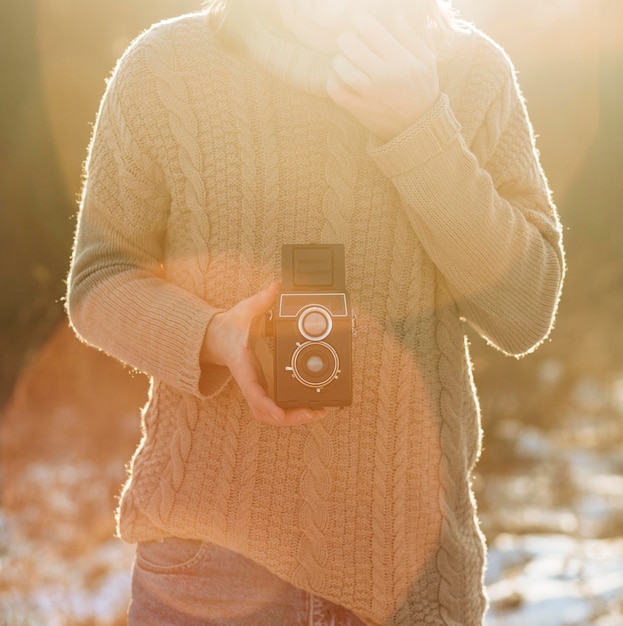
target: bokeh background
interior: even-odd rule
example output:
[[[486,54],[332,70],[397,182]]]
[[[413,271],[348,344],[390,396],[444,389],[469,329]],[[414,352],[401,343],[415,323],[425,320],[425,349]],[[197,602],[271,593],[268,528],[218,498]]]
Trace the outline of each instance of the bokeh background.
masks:
[[[491,565],[487,580],[493,602],[489,624],[623,624],[623,303],[623,3],[619,0],[455,0],[455,6],[502,45],[515,63],[538,139],[538,146],[564,225],[569,270],[555,332],[537,352],[522,360],[507,358],[472,337],[473,355],[483,414],[485,446],[475,483],[484,530],[491,546]],[[115,497],[139,432],[138,412],[146,394],[146,381],[77,342],[67,330],[62,303],[84,158],[96,110],[114,62],[135,35],[155,21],[200,7],[200,0],[2,0],[0,14],[0,624],[122,624],[132,553],[112,538]]]

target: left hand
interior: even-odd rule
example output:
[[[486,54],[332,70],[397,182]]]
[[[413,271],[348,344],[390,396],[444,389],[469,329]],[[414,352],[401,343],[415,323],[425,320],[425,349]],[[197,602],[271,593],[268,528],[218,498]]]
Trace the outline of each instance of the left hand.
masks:
[[[361,13],[355,17],[353,29],[341,33],[338,39],[339,53],[334,57],[327,83],[327,92],[334,102],[348,111],[365,126],[382,140],[389,141],[412,125],[430,109],[439,96],[439,87],[436,56],[402,12],[395,12],[391,21],[391,31],[372,16]]]
[[[229,309],[215,314],[206,330],[200,358],[202,365],[219,365],[228,367],[249,407],[253,417],[259,421],[276,426],[291,426],[310,423],[326,416],[326,409],[294,408],[284,409],[276,404],[269,392],[272,387],[272,355],[260,332],[265,314],[274,304],[279,288],[278,283],[273,283],[267,288],[239,302]]]

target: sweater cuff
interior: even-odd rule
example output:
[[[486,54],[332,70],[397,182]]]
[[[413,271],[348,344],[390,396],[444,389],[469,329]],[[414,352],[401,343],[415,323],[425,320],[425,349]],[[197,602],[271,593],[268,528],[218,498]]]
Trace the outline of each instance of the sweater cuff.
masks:
[[[218,395],[224,388],[232,378],[230,370],[226,366],[210,365],[202,367],[202,373],[199,385],[200,398],[205,399],[209,399]]]
[[[166,334],[166,339],[161,339],[157,346],[152,346],[153,354],[159,355],[155,376],[164,382],[203,400],[210,398],[221,392],[231,377],[228,367],[213,366],[208,368],[201,367],[200,354],[206,330],[212,319],[219,310],[201,306],[193,307],[177,307],[168,311],[170,328],[180,329],[180,332]]]
[[[368,153],[375,161],[383,173],[389,178],[393,178],[409,171],[433,157],[438,153],[460,133],[461,127],[450,106],[448,96],[442,93],[436,102],[427,113],[410,127],[388,142],[382,144],[375,138],[371,138],[368,145]]]
[[[174,372],[169,373],[170,379],[177,379],[176,386],[182,390],[202,399],[208,399],[220,393],[231,377],[229,369],[223,366],[217,366],[201,367],[200,358],[200,353],[206,330],[213,317],[220,310],[208,308],[200,308],[191,313],[186,320],[180,320],[180,328],[184,328],[182,340],[187,346],[178,345],[170,338],[162,347],[168,354],[165,362],[173,364],[178,362],[179,368],[176,376]],[[185,317],[184,313],[178,314]]]

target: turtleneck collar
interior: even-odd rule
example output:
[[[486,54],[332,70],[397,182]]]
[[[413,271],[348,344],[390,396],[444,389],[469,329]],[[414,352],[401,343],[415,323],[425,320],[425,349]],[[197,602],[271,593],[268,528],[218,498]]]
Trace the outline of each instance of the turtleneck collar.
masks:
[[[326,83],[332,59],[304,45],[288,35],[276,26],[267,24],[259,13],[246,14],[244,19],[228,19],[224,26],[227,38],[235,42],[237,46],[246,51],[254,61],[276,78],[302,91],[321,97],[326,97]],[[439,69],[442,73],[446,63],[451,57],[456,43],[455,36],[462,32],[467,34],[470,30],[469,26],[461,23],[461,26],[438,35],[435,44]]]
[[[273,76],[287,83],[300,90],[319,96],[326,96],[326,81],[331,62],[330,58],[302,45],[294,39],[290,39],[276,28],[272,28],[265,24],[259,16],[254,15],[243,23],[232,24],[232,19],[228,25],[228,35],[241,45],[256,62]]]

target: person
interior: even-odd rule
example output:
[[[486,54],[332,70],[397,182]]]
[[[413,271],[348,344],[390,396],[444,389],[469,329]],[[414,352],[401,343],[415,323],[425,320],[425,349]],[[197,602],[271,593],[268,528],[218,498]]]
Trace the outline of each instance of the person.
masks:
[[[466,337],[466,324],[503,353],[520,356],[535,350],[552,329],[565,269],[560,222],[536,151],[534,134],[510,59],[494,41],[459,17],[445,0],[215,0],[193,13],[159,23],[140,35],[122,56],[108,82],[90,144],[68,285],[67,312],[78,337],[151,377],[149,397],[142,414],[142,436],[119,502],[118,533],[136,545],[129,624],[261,624],[481,625],[487,604],[483,581],[485,549],[469,481],[480,450],[480,417]],[[282,244],[337,244],[344,245],[348,292],[357,323],[352,348],[352,405],[284,408],[273,399],[270,376],[273,345],[262,326],[280,291]]]

